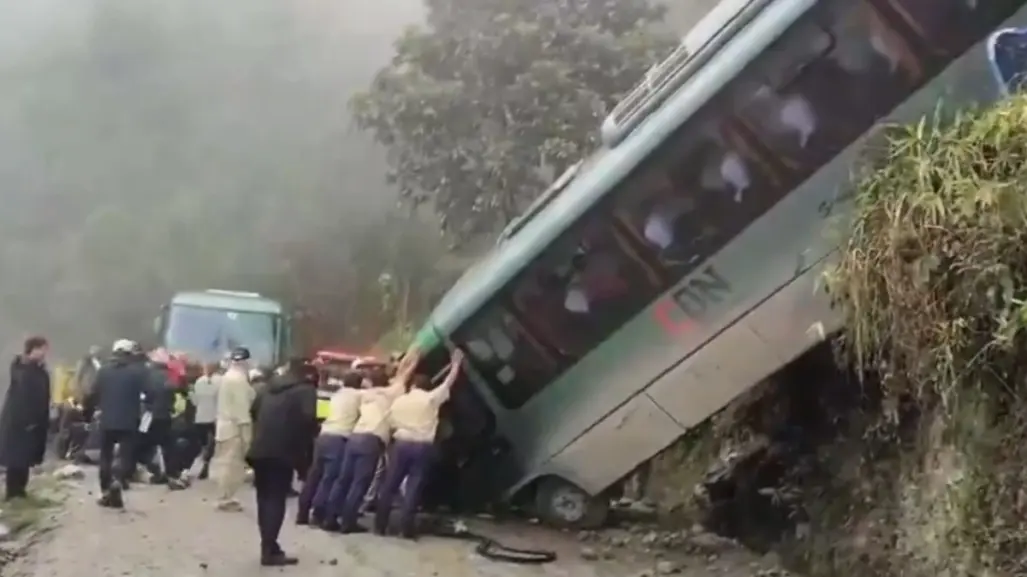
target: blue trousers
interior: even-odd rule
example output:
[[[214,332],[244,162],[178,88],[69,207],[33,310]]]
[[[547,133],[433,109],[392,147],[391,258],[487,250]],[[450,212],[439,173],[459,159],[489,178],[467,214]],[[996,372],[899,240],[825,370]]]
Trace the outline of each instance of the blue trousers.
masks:
[[[311,465],[309,469],[297,502],[297,519],[305,523],[308,518],[312,507],[316,516],[323,516],[323,511],[331,485],[338,476],[338,472],[344,452],[346,438],[339,435],[328,435],[322,434],[315,441]],[[318,502],[318,495],[323,492],[324,496]],[[327,483],[327,488],[321,490]]]
[[[319,467],[319,477],[311,486],[311,506],[315,515],[324,518],[332,489],[339,478],[345,456],[345,451],[347,443],[347,438],[340,435],[326,435],[322,434],[315,444],[315,467]]]
[[[374,530],[379,533],[384,533],[387,529],[393,502],[397,495],[404,480],[407,480],[400,510],[400,530],[405,534],[412,534],[415,529],[414,524],[417,511],[419,507],[424,483],[434,461],[435,453],[433,443],[396,440],[390,449],[383,483],[379,491],[376,505]]]
[[[354,434],[348,439],[339,475],[330,492],[326,509],[327,520],[338,518],[342,527],[347,529],[355,526],[362,502],[373,479],[375,470],[384,449],[384,443],[378,436],[371,434]]]

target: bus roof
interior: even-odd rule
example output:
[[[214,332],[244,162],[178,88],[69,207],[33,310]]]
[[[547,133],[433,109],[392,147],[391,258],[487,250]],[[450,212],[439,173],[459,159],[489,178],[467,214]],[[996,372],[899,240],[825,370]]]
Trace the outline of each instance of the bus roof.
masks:
[[[566,187],[530,220],[521,224],[518,231],[498,243],[464,274],[446,294],[430,316],[429,322],[444,335],[449,334],[467,318],[482,306],[580,217],[598,202],[715,95],[724,85],[732,80],[793,22],[815,4],[817,0],[783,0],[770,4],[701,68],[694,73],[666,100],[614,147],[605,146],[589,157]],[[715,20],[724,19],[724,14],[710,15]],[[701,21],[697,27],[710,25]]]
[[[173,305],[220,309],[242,312],[248,312],[272,314],[283,314],[283,306],[277,301],[252,293],[233,293],[226,291],[190,291],[177,293],[170,302]]]

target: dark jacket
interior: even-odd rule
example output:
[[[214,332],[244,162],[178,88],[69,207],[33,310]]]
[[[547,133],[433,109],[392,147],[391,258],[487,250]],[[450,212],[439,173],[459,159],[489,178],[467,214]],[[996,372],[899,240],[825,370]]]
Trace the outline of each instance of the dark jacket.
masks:
[[[74,396],[76,400],[80,402],[91,393],[95,380],[98,369],[97,365],[102,365],[98,360],[92,356],[85,356],[77,365],[74,377]]]
[[[147,366],[149,375],[148,379],[145,405],[147,410],[150,411],[154,420],[171,420],[174,410],[176,390],[177,390],[167,364],[150,362]]]
[[[255,399],[251,411],[253,422],[253,434],[247,457],[247,461],[274,461],[294,467],[302,466],[306,448],[312,441],[318,427],[316,416],[316,388],[288,374],[269,383]]]
[[[10,366],[10,384],[6,394],[5,402],[0,414],[0,465],[10,468],[28,468],[41,463],[45,455],[50,411],[50,377],[44,364],[17,356]]]
[[[98,371],[91,394],[86,399],[83,407],[86,418],[90,420],[95,410],[100,410],[99,424],[101,429],[111,431],[137,431],[140,424],[142,398],[147,391],[149,372],[144,363],[137,359],[127,355],[117,355]]]

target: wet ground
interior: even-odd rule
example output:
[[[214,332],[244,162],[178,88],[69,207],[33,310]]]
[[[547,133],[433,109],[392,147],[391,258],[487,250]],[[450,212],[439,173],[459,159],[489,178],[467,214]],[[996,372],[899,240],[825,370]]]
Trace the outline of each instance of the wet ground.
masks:
[[[472,520],[471,527],[508,545],[556,550],[558,561],[542,566],[523,566],[490,561],[475,554],[470,544],[449,539],[427,537],[416,543],[367,535],[336,535],[287,523],[281,541],[284,548],[301,559],[298,568],[260,568],[257,556],[257,537],[252,492],[241,496],[246,509],[240,513],[218,512],[213,507],[213,488],[209,482],[198,482],[189,490],[171,493],[164,487],[136,486],[126,494],[126,509],[121,512],[100,508],[96,503],[94,470],[86,469],[86,479],[69,481],[63,511],[51,521],[53,529],[3,571],[4,577],[113,577],[128,576],[165,577],[249,577],[255,573],[293,573],[307,576],[390,577],[542,577],[624,577],[664,575],[684,575],[690,577],[771,575],[758,560],[742,552],[655,551],[635,548],[630,534],[649,541],[646,531],[613,531],[585,535],[558,532],[525,523],[492,523]]]

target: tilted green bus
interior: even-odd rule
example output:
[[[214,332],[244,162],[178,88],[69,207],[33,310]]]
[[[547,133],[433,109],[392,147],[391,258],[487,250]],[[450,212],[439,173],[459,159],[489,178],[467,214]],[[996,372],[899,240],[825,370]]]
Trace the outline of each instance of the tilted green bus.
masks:
[[[686,36],[677,52],[655,67],[602,124],[603,149],[573,168],[502,234],[498,244],[463,276],[437,306],[415,341],[428,352],[425,368],[440,371],[454,346],[467,351],[467,377],[458,387],[442,436],[446,459],[438,478],[467,479],[462,494],[481,488],[493,498],[521,498],[551,523],[584,526],[601,522],[608,506],[607,492],[634,469],[755,384],[772,375],[839,328],[826,298],[816,291],[818,275],[838,245],[827,229],[832,216],[844,213],[852,171],[883,123],[917,121],[936,112],[991,101],[1019,87],[1027,67],[1027,41],[1017,26],[1027,26],[1026,0],[724,0]]]
[[[243,346],[248,348],[255,363],[262,366],[271,367],[278,365],[289,355],[291,335],[289,316],[280,302],[255,293],[211,289],[202,291],[189,291],[176,293],[154,324],[162,345],[172,351],[184,353],[191,359],[202,362],[218,362],[233,348]]]

